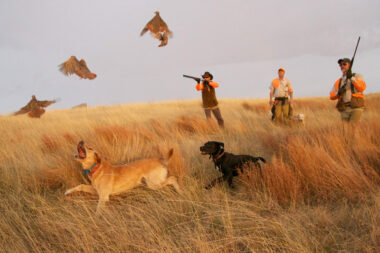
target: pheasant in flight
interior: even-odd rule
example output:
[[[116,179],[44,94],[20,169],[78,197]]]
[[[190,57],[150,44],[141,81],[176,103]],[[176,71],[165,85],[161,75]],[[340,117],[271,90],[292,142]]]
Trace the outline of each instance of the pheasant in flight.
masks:
[[[22,108],[18,111],[14,113],[14,115],[18,115],[28,113],[29,116],[35,118],[40,118],[41,116],[45,111],[43,108],[43,107],[47,107],[52,104],[58,102],[55,100],[50,101],[46,100],[44,101],[40,101],[36,99],[35,95],[33,95],[31,100],[29,101],[27,105]]]
[[[86,63],[82,58],[79,62],[78,60],[75,56],[71,56],[70,59],[60,65],[60,70],[63,74],[68,75],[75,74],[84,79],[90,79],[90,80],[94,79],[98,76],[97,75],[91,72],[88,68]]]
[[[165,46],[168,44],[168,40],[169,36],[171,38],[173,33],[170,31],[167,25],[161,17],[158,11],[156,11],[154,16],[146,25],[143,29],[140,34],[140,36],[142,36],[149,30],[151,34],[152,35],[157,39],[161,41],[161,44],[158,46],[161,47]]]

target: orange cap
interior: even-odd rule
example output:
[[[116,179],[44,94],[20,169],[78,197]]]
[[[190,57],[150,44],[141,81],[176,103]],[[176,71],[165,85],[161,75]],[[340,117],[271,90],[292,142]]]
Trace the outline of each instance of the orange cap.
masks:
[[[282,71],[285,72],[285,69],[281,67],[281,68],[278,69],[278,71]]]

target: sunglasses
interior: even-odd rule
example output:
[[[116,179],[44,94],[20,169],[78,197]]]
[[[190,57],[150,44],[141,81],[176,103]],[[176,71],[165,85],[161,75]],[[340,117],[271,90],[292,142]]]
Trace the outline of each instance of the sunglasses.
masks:
[[[344,66],[348,65],[348,63],[340,63],[339,66]]]

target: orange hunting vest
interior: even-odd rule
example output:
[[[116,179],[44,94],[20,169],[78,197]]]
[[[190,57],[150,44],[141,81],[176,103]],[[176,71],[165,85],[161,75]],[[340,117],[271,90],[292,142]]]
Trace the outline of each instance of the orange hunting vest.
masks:
[[[356,83],[359,88],[360,86],[359,90],[358,88],[354,86],[353,82],[351,80],[351,90],[352,96],[357,97],[363,98],[364,100],[364,96],[363,92],[365,88],[366,85],[365,82],[356,79]],[[334,83],[336,92],[338,92],[340,87],[342,83],[342,78],[340,78]],[[336,94],[335,92],[334,97]],[[356,74],[352,75],[355,76],[355,75]]]

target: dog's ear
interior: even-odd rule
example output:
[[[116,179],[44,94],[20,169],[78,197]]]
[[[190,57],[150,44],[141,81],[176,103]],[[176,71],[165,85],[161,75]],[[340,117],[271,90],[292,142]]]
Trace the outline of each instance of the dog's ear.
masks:
[[[101,157],[95,152],[94,154],[96,162],[97,163],[101,163]]]
[[[224,149],[224,143],[220,142],[217,142],[217,143],[221,149]]]

